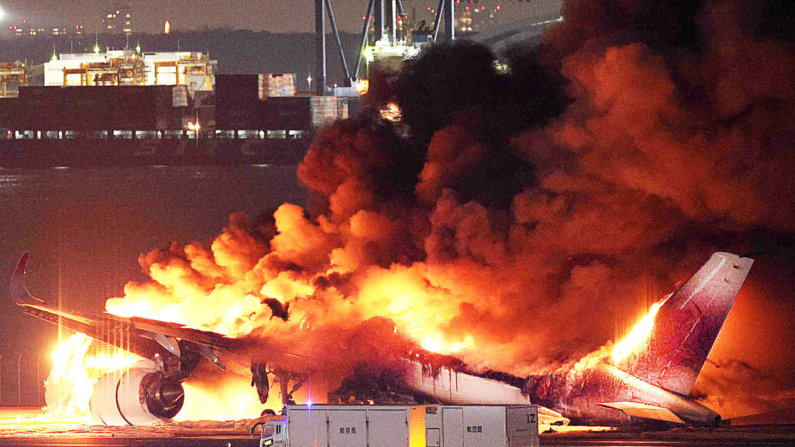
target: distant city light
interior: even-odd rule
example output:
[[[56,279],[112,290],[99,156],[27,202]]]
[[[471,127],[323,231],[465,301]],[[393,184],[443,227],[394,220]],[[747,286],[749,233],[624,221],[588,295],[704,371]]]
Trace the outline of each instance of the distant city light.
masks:
[[[171,28],[171,24],[169,20],[166,20],[164,26],[164,33],[166,34],[170,34]]]
[[[5,13],[1,7],[0,10],[0,20],[4,19]]]

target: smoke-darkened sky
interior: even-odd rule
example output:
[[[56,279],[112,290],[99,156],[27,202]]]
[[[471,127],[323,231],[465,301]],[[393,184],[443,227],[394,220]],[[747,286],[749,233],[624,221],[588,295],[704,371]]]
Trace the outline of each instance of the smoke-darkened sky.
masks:
[[[218,2],[203,0],[174,0],[166,2],[153,0],[114,1],[110,0],[89,0],[77,2],[65,2],[54,0],[42,0],[35,2],[11,0],[0,3],[0,8],[4,9],[3,25],[19,25],[24,19],[37,26],[61,26],[72,27],[77,24],[84,24],[86,30],[94,31],[100,23],[101,14],[119,4],[130,4],[133,14],[133,27],[134,31],[150,33],[162,32],[164,21],[169,20],[174,30],[187,30],[207,27],[212,28],[231,27],[235,29],[250,29],[256,31],[285,32],[311,32],[314,28],[314,2],[310,0],[294,1],[277,1],[273,0]],[[530,15],[545,14],[559,8],[560,0],[545,0],[533,3],[495,0],[485,0],[478,3],[478,7],[486,7],[486,12],[497,5],[502,6],[496,18],[505,24]],[[332,4],[338,24],[344,31],[360,31],[362,16],[366,14],[367,0],[333,0]],[[413,7],[416,12],[416,20],[433,21],[433,15],[426,8],[436,6],[439,2],[431,0],[404,0],[405,12],[410,15]]]

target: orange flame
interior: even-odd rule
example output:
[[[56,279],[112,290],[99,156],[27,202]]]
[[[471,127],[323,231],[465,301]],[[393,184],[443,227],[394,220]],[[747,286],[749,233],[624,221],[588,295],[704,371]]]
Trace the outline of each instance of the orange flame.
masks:
[[[649,336],[653,328],[656,315],[661,306],[664,304],[668,297],[652,305],[647,315],[640,320],[633,328],[630,333],[613,347],[612,356],[613,361],[617,363],[624,359],[627,355],[633,351],[638,344]]]
[[[262,411],[267,408],[279,412],[281,400],[277,399],[270,399],[266,405],[261,404],[256,394],[252,390],[250,377],[226,373],[222,381],[214,382],[211,387],[204,383],[197,383],[190,379],[182,384],[185,391],[185,403],[182,409],[174,419],[178,421],[199,420],[237,420],[253,418],[259,416]]]
[[[433,336],[426,336],[420,345],[425,350],[441,354],[453,354],[473,347],[474,343],[474,339],[471,335],[467,335],[462,341],[450,341],[444,338],[444,337],[440,332]]]
[[[76,333],[57,347],[53,355],[53,367],[45,383],[45,396],[47,403],[46,411],[51,416],[59,418],[68,418],[88,416],[89,412],[88,403],[92,393],[94,385],[100,376],[111,372],[122,370],[141,359],[136,355],[111,347],[92,345],[94,340],[81,333]]]

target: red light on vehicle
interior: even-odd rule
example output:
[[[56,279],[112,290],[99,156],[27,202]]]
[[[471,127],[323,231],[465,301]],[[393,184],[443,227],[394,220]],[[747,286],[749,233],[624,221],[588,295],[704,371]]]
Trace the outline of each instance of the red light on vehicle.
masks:
[[[501,10],[501,5],[497,5],[496,8],[496,10]]]
[[[431,11],[433,9],[430,7],[431,6],[427,7],[427,10]]]
[[[12,135],[12,131],[10,130],[8,130],[7,133],[7,135],[10,135],[8,136]]]
[[[466,6],[465,9],[466,11],[470,11],[470,6]]]
[[[485,6],[481,6],[481,10],[485,10]]]

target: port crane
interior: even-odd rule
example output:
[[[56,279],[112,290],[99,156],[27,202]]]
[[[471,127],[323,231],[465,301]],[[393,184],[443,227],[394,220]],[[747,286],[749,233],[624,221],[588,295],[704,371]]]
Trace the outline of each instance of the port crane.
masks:
[[[438,41],[440,29],[444,28],[442,39],[455,40],[455,23],[454,0],[439,0],[433,26],[426,28],[429,34],[419,39],[406,38],[398,33],[403,27],[403,22],[407,17],[404,11],[402,0],[369,0],[362,29],[359,49],[355,68],[351,71],[343,48],[332,5],[331,0],[315,0],[316,64],[316,94],[322,96],[326,94],[327,70],[327,33],[330,31],[336,43],[344,75],[344,85],[349,88],[355,80],[360,78],[363,62],[385,57],[400,58],[411,57],[419,52],[418,44]],[[369,45],[371,36],[375,44]]]

